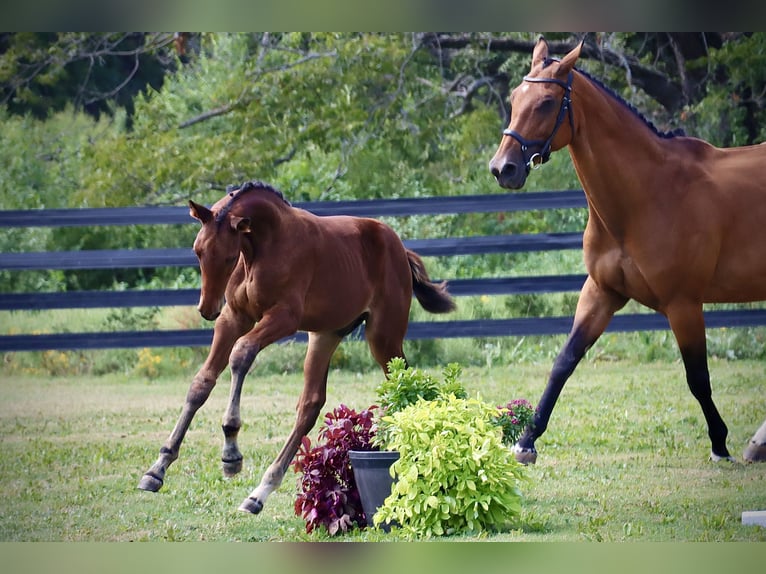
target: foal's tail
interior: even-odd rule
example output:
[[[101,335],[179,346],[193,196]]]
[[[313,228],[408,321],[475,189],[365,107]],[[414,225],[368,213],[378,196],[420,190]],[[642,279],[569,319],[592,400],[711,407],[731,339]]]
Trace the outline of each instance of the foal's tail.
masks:
[[[413,284],[413,291],[420,305],[427,311],[431,313],[446,313],[452,311],[456,308],[456,304],[448,292],[446,280],[436,284],[430,280],[424,264],[421,258],[414,252],[410,250],[406,250],[407,255],[412,274]]]

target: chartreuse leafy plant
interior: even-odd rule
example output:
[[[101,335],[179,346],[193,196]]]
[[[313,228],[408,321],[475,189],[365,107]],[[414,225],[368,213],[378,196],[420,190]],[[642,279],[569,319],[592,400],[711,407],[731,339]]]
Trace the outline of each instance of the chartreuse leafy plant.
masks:
[[[400,457],[391,467],[397,478],[390,495],[376,513],[374,519],[376,526],[384,523],[397,524],[406,536],[425,537],[503,530],[513,526],[520,516],[522,496],[520,485],[526,478],[523,467],[503,443],[501,430],[497,423],[497,408],[478,399],[466,399],[451,395],[434,401],[419,400],[401,411],[382,417],[389,429],[388,448],[399,451]]]
[[[377,431],[373,439],[374,445],[384,448],[389,441],[391,419],[387,419],[384,415],[390,415],[399,412],[421,400],[426,401],[431,401],[452,395],[459,398],[463,398],[467,396],[465,389],[460,379],[462,372],[461,366],[456,363],[449,363],[443,370],[443,380],[439,381],[428,372],[408,366],[403,358],[394,357],[387,364],[388,375],[376,388],[376,392],[380,409]]]

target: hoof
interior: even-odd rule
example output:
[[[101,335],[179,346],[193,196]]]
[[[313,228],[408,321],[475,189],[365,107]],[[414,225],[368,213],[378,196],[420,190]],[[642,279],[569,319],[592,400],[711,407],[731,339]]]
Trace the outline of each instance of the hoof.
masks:
[[[735,458],[730,455],[718,455],[711,451],[709,460],[713,462],[717,462],[726,461],[733,463],[737,462]]]
[[[240,473],[243,467],[243,460],[241,457],[240,459],[231,461],[223,460],[223,473],[226,478],[230,478]]]
[[[163,480],[157,477],[150,474],[145,474],[142,478],[138,485],[138,488],[145,491],[156,492],[160,490],[163,485]]]
[[[530,448],[522,447],[516,443],[513,448],[513,452],[517,461],[525,465],[532,464],[536,463],[537,456],[537,452],[534,447]]]
[[[766,462],[766,444],[758,444],[754,441],[751,440],[745,450],[743,454],[743,459],[748,462]]]
[[[247,497],[239,507],[238,510],[245,512],[253,514],[259,514],[263,507],[263,503],[259,500],[253,498]]]

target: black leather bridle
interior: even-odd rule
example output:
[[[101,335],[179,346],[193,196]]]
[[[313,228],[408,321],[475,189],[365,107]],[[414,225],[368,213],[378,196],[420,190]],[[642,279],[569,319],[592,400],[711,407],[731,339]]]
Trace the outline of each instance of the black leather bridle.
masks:
[[[527,173],[532,169],[536,169],[549,160],[552,142],[564,120],[564,116],[568,115],[570,127],[574,131],[571,101],[571,87],[574,73],[570,72],[566,82],[553,78],[544,78],[525,76],[524,81],[535,83],[552,83],[562,86],[565,91],[560,106],[559,112],[552,132],[546,140],[528,140],[514,130],[508,129],[503,130],[502,134],[514,138],[520,143]],[[539,147],[538,151],[528,154],[533,147]]]

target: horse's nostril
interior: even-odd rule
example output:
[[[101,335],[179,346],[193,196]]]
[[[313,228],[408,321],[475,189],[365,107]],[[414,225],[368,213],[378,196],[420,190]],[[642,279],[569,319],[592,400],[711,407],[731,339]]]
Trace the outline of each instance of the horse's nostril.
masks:
[[[508,162],[503,164],[501,168],[499,169],[493,166],[491,169],[492,174],[499,182],[501,178],[512,178],[516,175],[517,167],[513,162]]]

